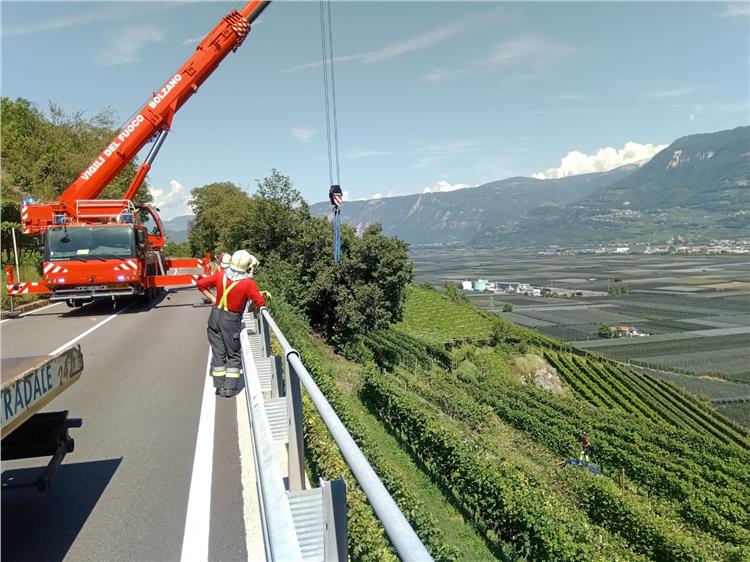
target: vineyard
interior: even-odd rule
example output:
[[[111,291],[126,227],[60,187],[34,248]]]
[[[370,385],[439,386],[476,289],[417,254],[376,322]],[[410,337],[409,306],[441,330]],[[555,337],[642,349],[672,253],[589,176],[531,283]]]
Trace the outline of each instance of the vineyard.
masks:
[[[672,384],[586,352],[572,354],[568,345],[466,304],[452,301],[438,291],[411,287],[402,323],[363,337],[348,352],[357,362],[337,376],[327,376],[314,360],[312,371],[341,417],[377,468],[386,472],[386,486],[401,499],[433,557],[450,560],[472,549],[474,559],[581,560],[722,560],[728,562],[750,559],[750,445],[746,429],[713,410],[707,402],[680,391]],[[566,459],[578,457],[580,434],[586,429],[592,438],[592,461],[603,471],[604,477],[560,464]],[[342,469],[331,460],[318,424],[306,420],[306,438],[312,442],[313,456],[333,474]],[[533,373],[518,373],[523,366],[541,364],[559,374],[563,389],[558,392],[535,386]],[[419,501],[433,485],[452,508]],[[307,356],[318,353],[298,329],[293,343]],[[389,559],[375,547],[358,551],[357,560]],[[359,536],[375,533],[369,518],[356,519]],[[477,550],[475,539],[463,544],[471,527],[487,548]],[[408,457],[391,448],[386,455],[381,448],[390,441]],[[537,361],[519,361],[522,355]]]
[[[464,512],[474,514],[475,524],[489,535],[514,543],[521,554],[532,559],[588,558],[622,558],[622,542],[635,554],[661,560],[730,559],[750,544],[750,443],[745,429],[712,410],[707,403],[679,390],[671,384],[597,357],[571,354],[564,345],[512,324],[501,323],[463,340],[468,353],[453,348],[452,370],[441,364],[429,364],[429,355],[423,353],[419,361],[404,348],[397,352],[398,339],[380,349],[394,359],[382,374],[368,377],[362,396],[447,492],[464,503]],[[491,349],[485,343],[490,332],[499,340],[536,349],[567,383],[567,394],[559,395],[516,381],[486,359]],[[456,327],[462,320],[443,315],[440,294],[429,293],[432,315],[421,289],[414,289],[409,298],[421,301],[419,322],[407,315],[391,332],[408,331],[411,339],[418,342],[424,334],[441,333],[443,341],[461,339]],[[558,469],[550,458],[577,457],[576,441],[583,427],[596,436],[595,459],[607,477],[598,479],[574,470]],[[546,451],[546,469],[533,468],[506,449],[494,456],[501,429]],[[598,533],[596,541],[581,532],[580,517]],[[554,507],[555,517],[539,512],[540,504]],[[466,306],[462,310],[469,320],[482,314]],[[609,544],[610,552],[599,551],[593,545]],[[524,503],[524,489],[535,501]],[[555,540],[546,544],[536,533]],[[570,502],[578,506],[571,514]],[[569,501],[560,504],[560,494]],[[505,344],[498,355],[508,352]],[[473,360],[475,369],[465,368]],[[549,529],[538,521],[549,521]]]

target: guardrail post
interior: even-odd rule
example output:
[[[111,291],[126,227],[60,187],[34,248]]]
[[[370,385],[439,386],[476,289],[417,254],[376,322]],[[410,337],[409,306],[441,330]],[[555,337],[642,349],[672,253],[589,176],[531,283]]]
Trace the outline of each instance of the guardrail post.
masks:
[[[287,353],[285,364],[287,412],[288,422],[288,459],[289,491],[299,491],[305,489],[304,451],[303,428],[303,416],[301,387],[299,378],[289,360],[290,355],[298,356],[297,352],[293,350]]]
[[[282,358],[276,354],[271,357],[272,389],[271,388],[272,398],[276,398],[283,397],[284,395],[283,369]]]
[[[346,483],[342,476],[338,479],[330,481],[321,480],[325,526],[324,537],[324,561],[329,562],[346,562],[348,558],[348,526],[347,522]]]
[[[272,355],[271,350],[270,332],[268,324],[266,319],[261,315],[259,315],[259,319],[261,326],[261,341],[263,348],[264,356],[269,357]]]

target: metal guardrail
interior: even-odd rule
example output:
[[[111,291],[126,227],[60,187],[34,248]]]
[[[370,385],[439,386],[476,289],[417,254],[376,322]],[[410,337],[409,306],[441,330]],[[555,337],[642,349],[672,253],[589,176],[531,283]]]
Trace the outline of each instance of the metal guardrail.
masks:
[[[332,408],[302,362],[299,354],[289,343],[267,309],[262,307],[258,319],[261,341],[267,355],[271,356],[270,336],[272,332],[283,350],[283,366],[286,379],[289,422],[289,487],[291,491],[304,489],[304,446],[302,430],[302,401],[300,384],[304,387],[320,415],[340,449],[343,456],[360,486],[365,493],[377,516],[401,559],[407,561],[426,561],[432,558],[345,427]]]
[[[251,428],[255,450],[256,473],[259,480],[259,500],[266,555],[266,561],[300,561],[302,557],[287,496],[273,446],[273,441],[266,438],[272,434],[263,403],[263,395],[258,378],[254,376],[245,376],[247,406],[251,420]],[[255,372],[255,362],[249,342],[247,331],[243,330],[240,335],[244,373]]]

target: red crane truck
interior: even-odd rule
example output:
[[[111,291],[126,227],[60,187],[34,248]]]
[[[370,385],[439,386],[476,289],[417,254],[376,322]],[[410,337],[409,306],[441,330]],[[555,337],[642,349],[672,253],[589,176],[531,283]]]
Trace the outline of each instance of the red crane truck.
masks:
[[[250,31],[250,27],[270,2],[251,0],[239,11],[234,11],[225,16],[198,45],[195,52],[135,115],[97,157],[54,202],[41,202],[25,199],[21,204],[21,224],[23,233],[40,235],[44,253],[42,281],[21,283],[15,280],[12,266],[6,266],[8,294],[51,293],[51,300],[64,300],[71,306],[78,306],[95,298],[137,295],[148,299],[161,287],[194,284],[200,275],[167,275],[170,270],[199,267],[209,273],[209,256],[199,259],[169,259],[164,257],[165,230],[155,209],[149,205],[136,205],[133,201],[169,131],[174,115],[212,73],[226,56],[240,46]],[[106,187],[151,140],[153,144],[121,200],[96,200]]]

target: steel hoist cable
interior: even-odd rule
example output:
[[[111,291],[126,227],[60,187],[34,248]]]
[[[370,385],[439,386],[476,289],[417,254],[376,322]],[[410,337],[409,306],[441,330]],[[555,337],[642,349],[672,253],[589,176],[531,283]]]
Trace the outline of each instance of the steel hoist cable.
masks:
[[[340,263],[341,255],[341,213],[340,208],[343,198],[343,193],[341,189],[337,108],[336,98],[331,4],[331,0],[320,0],[320,11],[321,45],[323,61],[323,75],[326,121],[326,132],[329,178],[330,185],[329,198],[333,207],[333,258],[336,263]]]

